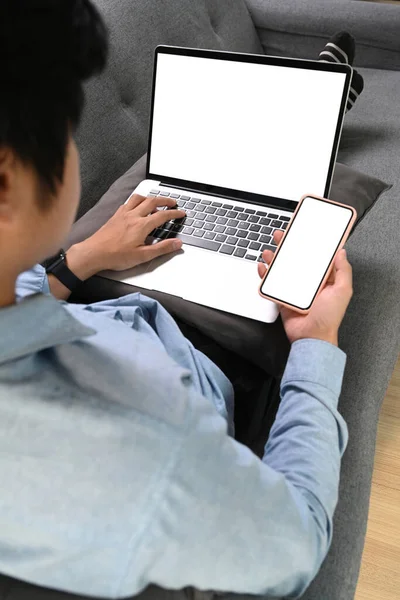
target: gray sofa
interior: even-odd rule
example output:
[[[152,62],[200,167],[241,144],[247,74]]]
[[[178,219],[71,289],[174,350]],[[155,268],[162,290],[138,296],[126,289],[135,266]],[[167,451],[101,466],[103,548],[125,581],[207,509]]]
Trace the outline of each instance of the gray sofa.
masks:
[[[95,0],[107,21],[111,36],[111,54],[107,72],[87,85],[87,110],[78,134],[83,176],[83,195],[79,215],[91,208],[112,183],[146,152],[153,52],[156,45],[166,44],[311,58],[317,57],[327,38],[338,30],[347,29],[355,35],[357,42],[356,66],[365,77],[365,91],[346,119],[338,160],[393,184],[392,189],[382,196],[357,229],[348,244],[348,253],[354,269],[355,294],[341,331],[341,346],[349,356],[341,400],[341,410],[349,426],[350,442],[343,463],[340,500],[336,515],[333,545],[320,573],[304,596],[309,600],[350,600],[354,597],[365,534],[379,410],[399,351],[400,315],[400,168],[400,6],[358,1],[272,0]],[[30,597],[29,586],[12,582],[6,588],[13,598]],[[153,588],[146,594],[146,598],[173,598],[182,596]],[[38,596],[38,588],[31,592]]]
[[[327,39],[338,30],[346,29],[353,33],[357,42],[356,64],[365,78],[365,89],[356,106],[346,118],[338,160],[394,185],[390,191],[384,194],[353,235],[348,247],[349,256],[354,268],[355,294],[341,332],[341,345],[348,355],[348,363],[341,401],[341,410],[349,425],[350,443],[343,464],[340,503],[336,514],[333,546],[320,574],[307,592],[306,598],[317,600],[350,600],[354,595],[365,536],[375,444],[376,430],[380,408],[399,351],[400,311],[400,168],[400,6],[358,1],[266,0],[96,0],[110,27],[112,46],[111,60],[107,72],[97,80],[89,83],[87,113],[77,138],[82,152],[83,190],[81,214],[94,204],[113,181],[122,174],[146,151],[153,50],[158,43],[309,58],[317,57]]]

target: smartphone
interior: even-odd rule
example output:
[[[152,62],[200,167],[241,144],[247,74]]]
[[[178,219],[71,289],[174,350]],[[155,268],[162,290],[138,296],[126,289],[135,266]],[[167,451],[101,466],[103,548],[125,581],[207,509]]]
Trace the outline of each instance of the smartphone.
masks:
[[[319,292],[323,287],[330,274],[336,254],[344,245],[357,218],[357,214],[354,208],[322,197],[308,194],[302,197],[291,220],[283,238],[278,246],[273,259],[259,289],[261,296],[303,314],[308,314]]]

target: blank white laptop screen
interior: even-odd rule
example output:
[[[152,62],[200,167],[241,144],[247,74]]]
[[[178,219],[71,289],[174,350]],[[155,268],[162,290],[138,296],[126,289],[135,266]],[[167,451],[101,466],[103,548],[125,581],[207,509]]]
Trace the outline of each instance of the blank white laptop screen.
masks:
[[[327,72],[308,69],[258,64],[158,53],[149,172],[163,176],[296,201],[305,193],[324,194],[346,77],[345,73]]]

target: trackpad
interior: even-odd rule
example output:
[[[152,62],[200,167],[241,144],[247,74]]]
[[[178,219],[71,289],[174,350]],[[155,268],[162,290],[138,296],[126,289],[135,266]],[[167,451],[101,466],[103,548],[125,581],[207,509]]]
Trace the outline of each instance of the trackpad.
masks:
[[[260,297],[258,293],[258,288],[260,284],[256,263],[225,256],[185,245],[181,251],[155,260],[148,264],[145,273],[143,267],[139,270],[119,274],[113,273],[112,278],[137,286],[164,292],[201,304],[224,311],[266,322],[272,322],[277,318],[278,310],[275,304]]]

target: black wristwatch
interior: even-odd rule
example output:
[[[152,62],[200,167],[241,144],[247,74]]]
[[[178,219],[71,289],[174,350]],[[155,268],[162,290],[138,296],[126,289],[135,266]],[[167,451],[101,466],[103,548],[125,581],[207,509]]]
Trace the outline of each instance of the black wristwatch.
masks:
[[[60,282],[72,292],[80,285],[83,283],[68,267],[66,261],[66,255],[65,251],[61,249],[59,253],[55,256],[48,259],[43,264],[46,270],[46,273],[54,275]]]

